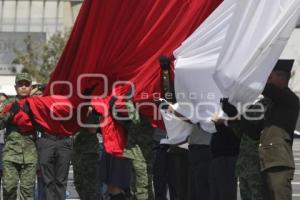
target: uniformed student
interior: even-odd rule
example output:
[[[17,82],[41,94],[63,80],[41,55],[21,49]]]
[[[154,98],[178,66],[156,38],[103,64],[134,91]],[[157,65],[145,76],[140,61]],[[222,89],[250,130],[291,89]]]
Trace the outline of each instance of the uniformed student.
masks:
[[[25,99],[30,95],[32,79],[28,73],[20,73],[16,75],[15,83],[15,87],[17,95],[15,101],[5,106],[1,115],[1,121],[5,123],[6,129],[5,143],[3,153],[3,200],[13,200],[17,199],[18,185],[20,181],[19,189],[20,188],[19,192],[20,200],[32,200],[34,195],[34,190],[37,159],[37,152],[33,135],[35,135],[34,130],[23,131],[15,125],[16,120],[20,120],[20,116],[24,111],[23,107],[25,103]]]

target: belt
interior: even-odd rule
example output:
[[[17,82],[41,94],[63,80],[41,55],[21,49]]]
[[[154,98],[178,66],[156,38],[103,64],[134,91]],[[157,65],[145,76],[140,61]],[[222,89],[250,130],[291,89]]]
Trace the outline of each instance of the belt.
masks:
[[[67,139],[65,138],[70,138],[70,136],[65,136],[51,135],[47,133],[41,133],[41,138],[45,138],[50,139],[55,141],[60,140]]]

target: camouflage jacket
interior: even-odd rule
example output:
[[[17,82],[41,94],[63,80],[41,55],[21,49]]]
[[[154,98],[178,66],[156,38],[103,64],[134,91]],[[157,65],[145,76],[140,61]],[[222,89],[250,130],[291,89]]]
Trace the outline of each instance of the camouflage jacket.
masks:
[[[11,129],[10,133],[6,132],[5,137],[5,143],[3,151],[3,161],[8,161],[21,164],[34,163],[38,162],[37,161],[37,152],[35,143],[31,134],[23,134],[19,132],[16,128],[6,127],[10,126],[8,122],[9,120],[8,116],[4,114],[0,115],[0,123],[3,127],[5,125],[6,130]],[[12,101],[7,101],[6,104],[10,102]]]

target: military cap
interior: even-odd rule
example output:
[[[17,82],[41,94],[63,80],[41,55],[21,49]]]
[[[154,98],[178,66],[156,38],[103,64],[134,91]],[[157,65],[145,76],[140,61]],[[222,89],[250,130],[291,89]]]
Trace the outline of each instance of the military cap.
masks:
[[[27,81],[31,83],[32,82],[32,78],[31,78],[30,74],[26,73],[18,73],[15,78],[15,83],[16,83],[23,80]]]
[[[295,60],[289,59],[279,59],[276,64],[274,68],[273,67],[273,71],[282,71],[286,72],[290,74]]]

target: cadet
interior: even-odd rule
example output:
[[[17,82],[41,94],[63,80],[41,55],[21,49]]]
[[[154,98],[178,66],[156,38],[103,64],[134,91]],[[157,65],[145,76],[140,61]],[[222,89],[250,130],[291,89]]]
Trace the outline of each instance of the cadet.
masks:
[[[100,200],[100,187],[99,183],[97,179],[97,163],[99,156],[98,149],[99,151],[99,142],[96,134],[97,132],[97,124],[99,128],[100,122],[99,117],[101,116],[93,110],[89,110],[86,125],[92,127],[81,128],[80,132],[76,135],[74,145],[73,163],[74,177],[74,183],[77,191],[81,200]]]
[[[30,96],[32,79],[28,73],[21,73],[16,75],[15,83],[16,83],[15,87],[17,95],[16,100],[12,103],[5,106],[1,115],[1,121],[5,123],[6,129],[5,143],[3,151],[3,196],[4,200],[17,200],[17,194],[18,184],[20,180],[20,200],[32,200],[34,195],[34,190],[37,159],[37,151],[33,137],[34,131],[21,132],[19,127],[14,124],[15,120],[21,116],[24,111],[20,106],[24,106],[25,102],[24,99]]]

